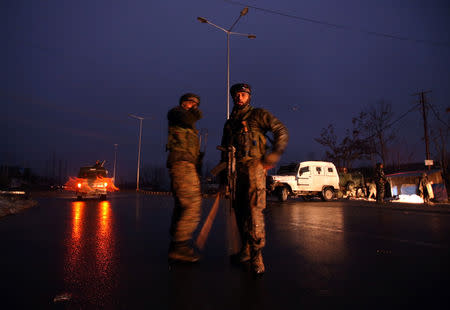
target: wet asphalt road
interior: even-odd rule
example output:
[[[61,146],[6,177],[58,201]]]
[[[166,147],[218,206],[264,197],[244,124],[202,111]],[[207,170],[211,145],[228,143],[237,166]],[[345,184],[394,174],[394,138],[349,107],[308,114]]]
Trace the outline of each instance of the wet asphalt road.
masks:
[[[289,309],[293,308],[320,309],[340,305],[355,308],[382,308],[407,309],[421,302],[434,309],[446,309],[449,304],[450,284],[450,213],[405,211],[392,208],[377,208],[374,203],[360,202],[314,202],[292,201],[284,203],[269,201],[266,213],[267,245],[264,254],[267,271],[263,278],[255,279],[245,266],[240,267],[229,264],[228,256],[237,245],[229,221],[229,209],[222,203],[203,252],[203,261],[194,265],[176,265],[169,268],[167,261],[168,231],[172,206],[172,197],[117,193],[105,202],[96,200],[76,201],[68,197],[37,198],[39,205],[19,214],[0,219],[0,308],[5,309]],[[213,199],[205,199],[203,216],[208,214]],[[54,303],[54,299],[65,295],[68,299]]]

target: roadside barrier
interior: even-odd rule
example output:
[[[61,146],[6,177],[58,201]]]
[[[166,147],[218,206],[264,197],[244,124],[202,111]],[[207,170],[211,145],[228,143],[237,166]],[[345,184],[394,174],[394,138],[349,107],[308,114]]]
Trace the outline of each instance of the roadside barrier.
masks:
[[[154,191],[140,190],[137,192],[147,195],[153,195],[168,196],[172,196],[172,192],[164,192]],[[214,195],[215,194],[206,193],[202,193],[202,197],[204,198],[213,197]]]
[[[140,190],[137,192],[149,195],[159,195],[172,196],[172,193],[170,192],[166,192],[150,191],[144,190]]]

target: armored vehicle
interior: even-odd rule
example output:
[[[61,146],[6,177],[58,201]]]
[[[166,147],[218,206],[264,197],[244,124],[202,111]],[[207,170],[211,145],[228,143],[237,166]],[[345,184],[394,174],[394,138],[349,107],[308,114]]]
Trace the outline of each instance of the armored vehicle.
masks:
[[[101,199],[106,199],[107,196],[108,186],[110,186],[111,179],[107,177],[108,171],[103,167],[92,166],[94,167],[81,167],[78,174],[78,178],[76,186],[76,193],[77,199],[80,199],[88,197],[98,197]]]

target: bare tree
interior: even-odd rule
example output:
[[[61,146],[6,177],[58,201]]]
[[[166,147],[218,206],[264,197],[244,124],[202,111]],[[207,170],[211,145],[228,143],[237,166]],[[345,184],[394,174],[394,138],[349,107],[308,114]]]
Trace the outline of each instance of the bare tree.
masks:
[[[355,118],[353,120],[354,126],[361,132],[367,134],[366,140],[372,147],[372,152],[380,157],[383,164],[386,164],[389,144],[395,137],[394,132],[391,127],[391,124],[393,116],[391,104],[384,100],[380,100],[376,104],[365,109]]]
[[[415,151],[412,147],[408,145],[407,140],[408,139],[403,138],[401,139],[396,139],[395,144],[396,145],[392,145],[389,149],[389,153],[391,154],[390,162],[392,166],[392,167],[396,167],[399,171],[402,164],[412,162],[415,155]]]
[[[435,110],[433,106],[429,105],[436,119],[435,123],[432,125],[430,133],[431,140],[433,143],[435,151],[435,158],[437,158],[443,170],[446,179],[449,179],[450,167],[449,168],[450,161],[448,146],[448,143],[450,135],[450,130],[449,121],[445,122],[441,117],[439,113]]]
[[[326,128],[322,128],[319,138],[315,138],[314,140],[320,144],[330,149],[326,151],[326,158],[331,161],[335,163],[337,166],[341,166],[341,151],[337,141],[337,137],[335,133],[334,126],[335,125],[331,124]]]
[[[320,137],[315,139],[315,141],[328,148],[326,151],[326,158],[334,163],[339,167],[344,167],[351,168],[354,162],[358,160],[366,159],[370,153],[371,149],[366,140],[361,139],[359,130],[354,127],[352,130],[345,130],[345,135],[341,142],[339,142],[335,133],[334,126],[335,125],[331,124],[326,128],[322,129]],[[353,126],[356,124],[353,121]]]

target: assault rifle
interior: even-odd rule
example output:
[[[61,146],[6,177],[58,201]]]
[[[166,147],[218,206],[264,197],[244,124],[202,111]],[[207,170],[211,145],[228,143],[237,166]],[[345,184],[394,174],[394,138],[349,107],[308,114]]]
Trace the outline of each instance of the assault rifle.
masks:
[[[234,146],[222,147],[224,146],[217,146],[217,149],[223,152],[227,153],[227,162],[222,162],[212,169],[211,172],[212,175],[216,176],[220,173],[225,169],[227,169],[227,179],[225,185],[225,189],[224,193],[226,198],[230,199],[230,206],[235,199],[236,191],[236,158],[235,156],[236,150]]]
[[[226,147],[218,146],[217,149],[224,152],[227,152],[227,162],[222,162],[212,169],[210,173],[214,176],[216,176],[221,172],[227,168],[227,181],[225,187],[224,193],[225,197],[229,199],[230,203],[230,215],[233,212],[231,207],[232,203],[235,198],[236,184],[236,164],[235,153],[236,149],[232,146]],[[205,245],[210,230],[213,222],[216,216],[220,200],[221,192],[219,191],[216,196],[215,201],[208,216],[207,217],[203,226],[200,231],[196,241],[196,245],[201,251]]]

